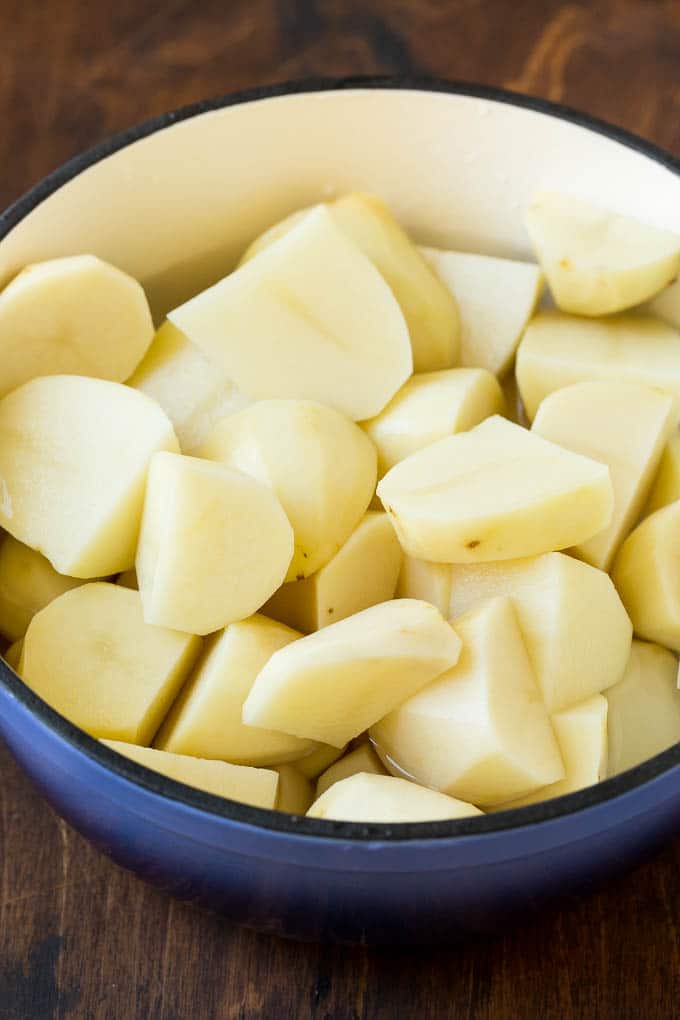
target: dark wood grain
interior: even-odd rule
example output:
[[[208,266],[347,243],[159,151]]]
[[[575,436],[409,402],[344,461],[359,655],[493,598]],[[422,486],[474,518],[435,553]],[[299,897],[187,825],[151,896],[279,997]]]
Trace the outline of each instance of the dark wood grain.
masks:
[[[45,806],[4,748],[0,747],[0,1019],[168,1020],[349,1018],[472,1018],[476,1020],[613,1017],[619,1020],[678,1016],[680,996],[680,841],[635,873],[598,894],[555,912],[500,940],[457,949],[368,951],[287,943],[244,931],[175,903],[104,860]],[[8,203],[71,154],[132,123],[193,100],[260,83],[307,75],[406,72],[485,81],[567,102],[640,133],[680,154],[680,2],[641,0],[567,4],[553,0],[377,0],[288,0],[230,0],[98,3],[73,0],[0,0],[0,207]]]

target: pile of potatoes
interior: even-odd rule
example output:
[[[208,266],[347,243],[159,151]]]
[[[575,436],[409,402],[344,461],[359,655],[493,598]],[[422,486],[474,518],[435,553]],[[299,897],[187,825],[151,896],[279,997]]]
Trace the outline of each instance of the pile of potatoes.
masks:
[[[24,268],[0,294],[0,630],[9,644],[4,656],[28,686],[65,717],[124,756],[196,788],[257,806],[329,819],[390,822],[455,818],[524,805],[577,790],[632,766],[680,740],[676,654],[680,649],[680,309],[680,238],[571,196],[545,192],[533,201],[525,220],[538,264],[416,246],[380,199],[355,193],[295,213],[256,239],[232,272],[170,313],[155,333],[145,293],[134,279],[90,254],[64,257]]]

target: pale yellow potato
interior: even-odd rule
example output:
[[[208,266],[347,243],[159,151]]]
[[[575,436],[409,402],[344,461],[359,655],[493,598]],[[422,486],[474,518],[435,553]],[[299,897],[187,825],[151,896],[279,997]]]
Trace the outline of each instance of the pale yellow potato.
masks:
[[[251,242],[241,257],[237,265],[241,267],[276,241],[283,237],[295,226],[315,207],[307,206],[292,212],[285,217],[268,228]]]
[[[279,777],[275,771],[235,765],[220,761],[208,760],[176,754],[114,740],[102,740],[104,744],[116,752],[151,770],[164,775],[176,781],[217,796],[262,808],[273,809],[276,803]]]
[[[47,559],[39,553],[15,539],[10,535],[5,535],[0,542],[0,632],[11,641],[15,641],[23,636],[33,616],[56,597],[81,584],[82,580],[58,574]]]
[[[648,315],[626,314],[600,320],[591,320],[548,310],[539,312],[531,321],[518,348],[516,372],[520,393],[528,419],[532,420],[541,402],[549,393],[574,383],[592,379],[637,383],[669,393],[680,407],[680,332],[665,323]]]
[[[60,596],[33,617],[25,636],[20,668],[23,681],[58,712],[93,736],[149,745],[200,652],[201,642],[197,637],[144,623],[139,593],[107,582],[94,582],[76,588]]]
[[[608,716],[608,775],[614,775],[624,771],[665,750],[680,740],[680,692],[677,688],[677,659],[670,651],[655,644],[635,640],[633,644],[627,669],[621,681],[606,692],[609,707]]]
[[[461,645],[458,635],[433,606],[414,600],[395,600],[372,607],[290,644],[273,655],[257,677],[243,708],[243,721],[249,725],[266,727],[340,747],[365,730],[401,702],[457,661]]]
[[[117,584],[133,590],[138,590],[138,583],[136,569],[132,568],[120,574],[116,580]]]
[[[545,191],[535,197],[527,212],[526,227],[557,304],[562,310],[575,314],[597,316],[621,311],[647,300],[667,285],[677,274],[680,267],[680,237],[630,217],[613,212],[571,195]]]
[[[660,461],[657,473],[644,510],[647,515],[675,501],[680,499],[680,431],[676,429],[668,440]]]
[[[0,525],[20,541],[43,554],[60,574],[80,578],[102,577],[133,567],[143,505],[145,485],[150,458],[159,450],[175,451],[179,449],[171,423],[160,407],[147,396],[118,383],[78,376],[56,375],[33,379],[0,400]]]
[[[611,579],[603,572],[562,553],[552,553],[521,560],[474,565],[455,565],[450,567],[450,613],[455,627],[457,618],[479,606],[484,600],[497,596],[509,596],[513,601],[537,682],[549,712],[553,713],[581,702],[617,683],[623,674],[630,653],[632,626]]]
[[[235,385],[253,399],[278,397],[316,400],[335,408],[354,420],[362,420],[378,414],[412,372],[413,362],[407,324],[392,291],[373,264],[339,228],[326,208],[317,206],[290,231],[239,269],[168,314],[169,319],[234,381]]]
[[[524,806],[571,793],[595,784],[607,776],[607,723],[608,705],[607,698],[598,694],[578,704],[553,715],[551,721],[566,771],[564,779],[544,787],[526,796],[499,806],[504,810]],[[616,687],[609,690],[616,691]]]
[[[638,636],[680,651],[680,565],[677,560],[680,547],[680,502],[675,502],[656,511],[642,521],[623,543],[615,559],[612,570],[612,577]]]
[[[268,766],[297,759],[315,749],[313,742],[273,731],[244,725],[241,718],[243,704],[258,674],[274,652],[300,637],[299,633],[260,615],[255,615],[246,620],[230,624],[226,629],[208,639],[204,654],[171,709],[154,741],[154,746],[162,750],[204,758],[225,760],[236,764]]]
[[[386,775],[387,771],[370,743],[366,741],[358,747],[346,754],[319,776],[316,787],[316,795],[317,799],[335,783],[359,773],[381,775]]]
[[[544,285],[543,274],[536,264],[478,254],[423,247],[421,251],[438,276],[456,298],[461,319],[460,362],[463,366],[480,367],[498,376],[504,375],[511,366],[519,340],[536,307]]]
[[[391,469],[378,485],[377,492],[392,520],[405,553],[417,558],[437,562],[481,562],[509,559],[570,547],[594,535],[609,523],[613,509],[613,491],[607,466],[568,451],[496,415],[468,432],[445,438],[411,455]]]
[[[17,672],[19,671],[19,666],[23,649],[23,637],[11,643],[4,653],[4,660]]]
[[[676,278],[672,283],[643,305],[640,310],[660,319],[680,330],[680,279]]]
[[[284,580],[293,552],[293,531],[279,502],[269,487],[238,471],[208,461],[166,452],[152,457],[136,560],[136,569],[146,622],[196,634],[208,634],[256,612]]]
[[[349,537],[369,506],[376,484],[376,450],[360,427],[331,408],[307,400],[263,400],[219,423],[198,451],[201,456],[250,475],[273,489],[292,525],[295,537],[295,550],[285,579],[290,581],[307,577],[329,562]]]
[[[295,762],[295,767],[304,776],[310,780],[314,780],[332,764],[339,759],[340,759],[347,749],[346,744],[339,748],[321,743],[316,750]]]
[[[672,398],[666,394],[636,384],[606,381],[586,381],[566,387],[547,396],[540,405],[532,427],[533,432],[572,451],[585,455],[608,466],[614,492],[614,511],[609,525],[595,536],[574,547],[573,554],[595,566],[607,571],[619,546],[640,517],[667,442],[677,418]]]
[[[314,798],[312,782],[294,765],[285,764],[276,767],[274,771],[278,772],[279,780],[276,809],[290,814],[305,815],[312,803]]]
[[[35,377],[58,374],[76,374],[123,382],[134,370],[146,351],[153,336],[153,325],[148,303],[141,285],[124,272],[92,255],[85,254],[58,258],[28,266],[13,279],[0,294],[0,397]]]
[[[463,642],[459,663],[371,727],[370,735],[387,759],[418,783],[484,807],[497,805],[526,794],[565,777],[565,770],[510,598],[492,598],[456,621],[456,628]]]
[[[378,450],[378,471],[380,478],[397,463],[418,450],[444,437],[470,429],[489,416],[500,413],[504,410],[504,397],[495,376],[485,370],[472,368],[455,368],[450,370],[420,374],[409,379],[378,416],[362,424]]]
[[[396,596],[400,598],[411,598],[418,599],[431,603],[445,616],[449,616],[449,607],[451,596],[451,565],[431,562],[404,555],[396,590]]]
[[[403,823],[463,818],[483,814],[477,807],[400,778],[389,776],[358,773],[333,785],[315,801],[307,813],[308,817],[332,820],[368,823]]]
[[[390,600],[394,596],[402,559],[402,552],[392,524],[385,512],[370,512],[365,515],[349,538],[332,559],[313,575],[302,580],[286,583],[264,604],[263,613],[306,633],[310,633],[371,606]]]
[[[160,404],[173,424],[182,452],[190,455],[194,453],[219,420],[247,406],[250,400],[239,391],[218,365],[212,362],[169,321],[165,321],[156,333],[152,343],[144,358],[128,381],[129,385],[143,392]]]

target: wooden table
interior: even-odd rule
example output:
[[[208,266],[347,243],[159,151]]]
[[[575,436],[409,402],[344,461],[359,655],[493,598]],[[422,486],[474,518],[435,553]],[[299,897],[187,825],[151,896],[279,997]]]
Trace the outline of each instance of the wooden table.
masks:
[[[349,1018],[566,1018],[662,1018],[680,1015],[680,841],[630,876],[589,899],[569,905],[500,940],[461,948],[374,951],[287,943],[238,929],[172,901],[104,860],[46,807],[4,749],[0,748],[0,1019],[168,1020]],[[117,1],[112,4],[71,0],[0,0],[0,208],[70,155],[124,126],[197,99],[265,82],[312,75],[403,72],[482,81],[561,100],[638,132],[680,154],[680,4],[677,0],[564,3],[553,0],[380,0],[301,0]]]

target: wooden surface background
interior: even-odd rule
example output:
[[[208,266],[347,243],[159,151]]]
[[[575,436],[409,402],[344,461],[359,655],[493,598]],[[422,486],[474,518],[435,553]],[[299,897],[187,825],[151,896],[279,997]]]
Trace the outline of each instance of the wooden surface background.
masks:
[[[0,745],[0,1019],[86,1018],[90,1020],[251,1020],[462,1018],[501,1020],[678,1017],[680,1011],[680,840],[643,868],[595,896],[536,920],[498,941],[457,948],[374,951],[288,943],[244,931],[198,913],[145,886],[98,855],[47,808]],[[680,1],[610,0],[567,4],[558,0],[208,0],[114,0],[0,0],[0,208],[65,159],[114,131],[178,105],[255,84],[311,75],[407,72],[499,84],[574,105],[644,135],[680,155]]]

